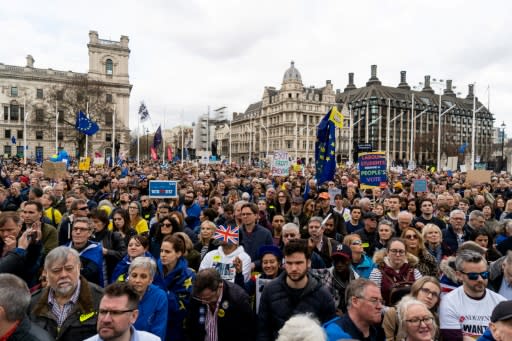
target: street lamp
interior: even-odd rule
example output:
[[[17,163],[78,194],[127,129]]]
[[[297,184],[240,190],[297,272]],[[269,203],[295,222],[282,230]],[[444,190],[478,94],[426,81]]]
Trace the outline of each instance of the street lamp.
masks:
[[[505,160],[504,155],[504,144],[505,130],[506,124],[505,126],[504,120],[503,123],[501,125],[502,130],[501,135],[502,139],[501,154],[501,158],[500,171],[504,170],[503,169],[503,165]]]
[[[149,130],[150,129],[146,128],[146,146],[147,158],[149,161]]]

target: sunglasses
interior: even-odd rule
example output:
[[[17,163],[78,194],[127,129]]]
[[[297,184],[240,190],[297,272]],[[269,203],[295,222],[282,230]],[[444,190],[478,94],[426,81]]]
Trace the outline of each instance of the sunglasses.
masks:
[[[163,223],[162,226],[167,227],[172,227],[172,224],[170,223]]]
[[[462,271],[459,271],[463,274],[467,276],[469,280],[477,280],[479,276],[483,279],[485,280],[489,278],[489,271],[479,272],[481,273],[475,272],[471,272],[467,273]]]
[[[77,208],[77,210],[79,210],[84,211],[90,209],[86,206],[84,207]]]
[[[405,238],[408,239],[413,240],[418,239],[418,236],[414,234],[412,235],[405,235]]]
[[[362,241],[358,240],[354,240],[356,241],[352,241],[351,244],[352,245],[361,245],[362,243]]]

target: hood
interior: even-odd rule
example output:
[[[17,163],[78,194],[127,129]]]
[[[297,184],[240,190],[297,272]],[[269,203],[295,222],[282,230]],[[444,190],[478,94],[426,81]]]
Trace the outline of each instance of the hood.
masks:
[[[373,257],[373,261],[379,266],[380,266],[386,263],[388,265],[389,265],[387,255],[387,251],[386,249],[382,249],[375,252]],[[410,253],[407,253],[406,262],[410,264],[410,265],[414,267],[415,266],[419,263],[419,258]]]
[[[451,256],[442,260],[439,266],[442,273],[448,277],[452,282],[457,283],[458,283],[458,279],[456,275],[455,264],[455,256]]]

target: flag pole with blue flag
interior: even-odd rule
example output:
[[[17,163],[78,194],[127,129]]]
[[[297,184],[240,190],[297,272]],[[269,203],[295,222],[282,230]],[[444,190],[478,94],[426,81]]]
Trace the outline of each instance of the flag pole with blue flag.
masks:
[[[315,144],[315,155],[316,175],[317,183],[320,185],[327,181],[332,180],[334,177],[336,168],[335,149],[335,124],[331,118],[332,108],[331,108],[320,122],[317,128],[317,138]]]

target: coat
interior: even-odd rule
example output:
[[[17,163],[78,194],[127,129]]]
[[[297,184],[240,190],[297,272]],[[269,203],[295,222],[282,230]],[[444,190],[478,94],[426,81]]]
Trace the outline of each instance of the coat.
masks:
[[[308,281],[306,286],[298,297],[294,297],[294,293],[290,287],[286,283],[287,274],[285,270],[277,278],[266,285],[263,291],[260,303],[258,318],[258,341],[274,340],[277,338],[278,332],[289,318],[300,313],[312,313],[322,324],[335,317],[336,310],[334,301],[331,295],[323,285],[310,274],[308,272]]]
[[[223,293],[218,312],[217,325],[218,340],[227,341],[239,341],[237,340],[251,341],[255,340],[256,330],[256,324],[255,317],[250,302],[249,297],[242,288],[228,281],[223,281]],[[196,300],[192,300],[189,307],[186,322],[186,332],[190,341],[203,341],[205,337],[205,317],[207,306]]]
[[[26,316],[20,323],[12,335],[7,339],[10,341],[53,341],[54,339],[43,329],[33,322]]]
[[[138,304],[139,314],[134,326],[137,330],[146,331],[159,336],[161,340],[165,340],[165,336],[168,317],[168,307],[167,296],[165,292],[157,286],[150,284]]]
[[[30,313],[30,319],[39,326],[44,329],[54,338],[58,341],[74,341],[83,340],[96,334],[97,315],[99,306],[103,293],[102,288],[92,283],[90,283],[81,275],[80,282],[80,291],[77,304],[73,306],[62,326],[58,328],[56,319],[48,303],[49,288],[43,289],[35,293],[32,297],[29,309]]]

